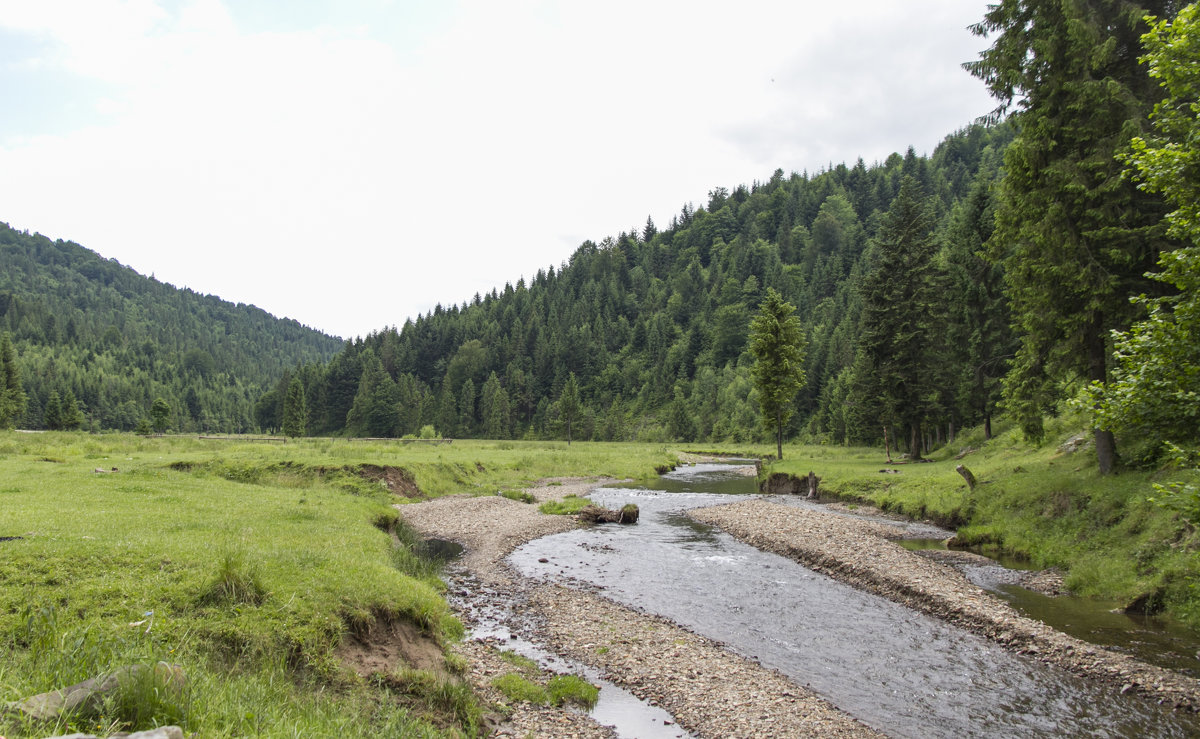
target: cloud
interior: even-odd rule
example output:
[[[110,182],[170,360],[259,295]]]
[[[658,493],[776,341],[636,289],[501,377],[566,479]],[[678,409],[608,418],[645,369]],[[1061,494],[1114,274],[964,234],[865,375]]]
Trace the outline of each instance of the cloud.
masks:
[[[986,110],[961,99],[974,83],[955,66],[973,40],[960,30],[985,8],[960,19],[962,0],[931,0],[899,6],[874,0],[840,8],[753,0],[735,6],[714,2],[504,3],[464,0],[433,22],[408,4],[370,6],[371,24],[342,23],[350,12],[338,5],[340,25],[256,22],[252,31],[219,0],[35,3],[0,2],[0,26],[37,40],[38,63],[57,70],[62,83],[94,82],[92,107],[40,136],[16,136],[0,127],[0,200],[12,225],[71,239],[167,281],[262,307],[345,336],[399,323],[440,303],[455,303],[567,259],[577,244],[642,226],[648,213],[662,226],[686,201],[703,202],[709,189],[767,178],[775,168],[811,170],[862,154],[870,161],[912,143],[923,149]]]

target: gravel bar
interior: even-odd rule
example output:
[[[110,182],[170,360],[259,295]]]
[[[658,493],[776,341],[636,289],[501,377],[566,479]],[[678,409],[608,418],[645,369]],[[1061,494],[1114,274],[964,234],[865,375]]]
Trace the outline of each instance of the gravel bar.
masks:
[[[788,557],[812,569],[982,635],[1011,650],[1066,669],[1078,675],[1111,684],[1122,693],[1133,691],[1183,710],[1200,711],[1200,681],[1085,642],[1055,630],[1038,621],[1020,615],[1014,608],[966,580],[956,569],[910,551],[889,540],[903,537],[902,529],[757,499],[689,511],[688,515],[698,522],[715,526],[747,544]]]
[[[456,541],[466,548],[460,565],[481,582],[525,597],[538,629],[537,638],[569,658],[601,670],[605,678],[673,714],[680,727],[699,737],[878,737],[883,736],[777,672],[765,668],[671,622],[626,608],[590,592],[535,582],[514,572],[503,559],[524,542],[579,526],[573,517],[543,515],[532,505],[497,496],[453,496],[396,506],[405,522],[423,534]],[[496,735],[603,738],[614,736],[611,729],[569,709],[540,708],[518,703]],[[473,640],[457,648],[470,662],[470,679],[485,699],[495,701],[489,680],[505,667],[494,646]],[[526,490],[540,502],[585,493],[612,480],[549,480]]]

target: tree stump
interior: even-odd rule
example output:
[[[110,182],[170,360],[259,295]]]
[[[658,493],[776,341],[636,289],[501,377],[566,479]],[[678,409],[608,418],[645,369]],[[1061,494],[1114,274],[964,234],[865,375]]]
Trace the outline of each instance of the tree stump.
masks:
[[[973,491],[977,484],[976,479],[971,471],[963,465],[959,464],[955,469],[964,479],[967,483],[969,489]]]
[[[813,471],[810,471],[807,477],[807,482],[808,492],[806,497],[809,499],[817,499],[819,490],[818,491],[819,482],[821,478],[817,477]]]

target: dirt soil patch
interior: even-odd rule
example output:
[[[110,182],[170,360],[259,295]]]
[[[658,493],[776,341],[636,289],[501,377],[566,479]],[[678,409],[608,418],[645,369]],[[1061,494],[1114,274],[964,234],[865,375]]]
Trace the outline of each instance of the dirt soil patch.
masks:
[[[375,482],[382,482],[392,494],[412,499],[418,499],[424,497],[411,473],[402,467],[394,466],[382,466],[370,464],[363,464],[356,469],[356,473],[365,479]]]
[[[366,632],[348,634],[336,650],[335,655],[341,663],[363,677],[368,677],[374,674],[388,674],[402,668],[425,670],[437,673],[445,673],[444,653],[436,640],[411,623],[403,621],[386,621],[379,619]]]

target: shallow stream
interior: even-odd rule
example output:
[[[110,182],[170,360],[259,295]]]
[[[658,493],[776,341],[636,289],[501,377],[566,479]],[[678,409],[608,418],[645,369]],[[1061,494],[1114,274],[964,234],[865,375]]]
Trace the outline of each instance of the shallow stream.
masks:
[[[526,576],[550,579],[563,578],[596,585],[611,599],[663,616],[784,673],[870,725],[894,736],[1080,736],[1127,737],[1200,735],[1200,720],[1083,680],[1064,671],[1007,652],[980,637],[813,572],[788,559],[754,549],[718,531],[691,521],[683,512],[689,508],[730,502],[730,495],[754,493],[754,481],[723,465],[697,465],[679,469],[648,488],[600,488],[589,497],[608,508],[637,503],[642,516],[635,526],[599,526],[546,537],[520,547],[509,559]]]

